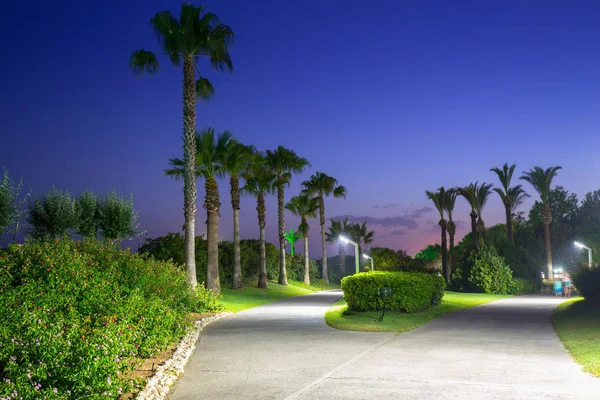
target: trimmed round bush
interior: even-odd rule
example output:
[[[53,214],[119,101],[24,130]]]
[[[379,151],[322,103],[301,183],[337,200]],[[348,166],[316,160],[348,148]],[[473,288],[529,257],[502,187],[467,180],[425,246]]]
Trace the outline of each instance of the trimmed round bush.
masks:
[[[407,272],[391,272],[376,271],[360,273],[342,278],[341,285],[344,292],[344,297],[350,310],[357,311],[368,311],[377,310],[383,308],[383,303],[379,295],[379,287],[390,287],[393,291],[391,298],[386,302],[389,310],[401,311],[409,313],[423,311],[440,303],[444,294],[445,284],[443,277],[431,274]]]
[[[595,303],[600,303],[600,268],[596,267],[594,268],[590,268],[586,266],[579,266],[571,275],[573,283],[578,293],[584,297],[587,301]]]

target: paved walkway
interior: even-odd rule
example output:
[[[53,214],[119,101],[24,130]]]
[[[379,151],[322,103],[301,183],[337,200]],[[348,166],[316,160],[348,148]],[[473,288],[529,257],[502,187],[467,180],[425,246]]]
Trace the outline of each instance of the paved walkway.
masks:
[[[525,296],[498,301],[445,316],[403,335],[340,331],[329,328],[324,322],[323,314],[342,293],[323,292],[316,294],[288,299],[242,312],[209,325],[205,330],[196,351],[174,389],[171,399],[372,399],[528,399],[600,399],[600,380],[582,372],[563,348],[553,330],[550,321],[552,310],[561,302],[553,297]]]

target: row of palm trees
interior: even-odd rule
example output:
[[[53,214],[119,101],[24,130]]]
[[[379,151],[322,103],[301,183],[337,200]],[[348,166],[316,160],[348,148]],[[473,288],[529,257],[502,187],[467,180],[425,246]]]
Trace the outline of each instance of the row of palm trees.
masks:
[[[454,267],[454,243],[456,228],[453,218],[453,213],[457,197],[461,196],[468,202],[471,209],[470,213],[473,250],[477,250],[483,241],[483,234],[485,230],[485,224],[482,216],[484,207],[490,195],[495,192],[499,195],[505,208],[507,238],[510,243],[514,243],[513,216],[518,208],[529,195],[525,191],[521,185],[511,186],[516,165],[505,164],[500,168],[493,168],[489,170],[496,174],[501,186],[493,189],[492,184],[475,182],[463,187],[454,188],[447,190],[441,186],[436,192],[426,191],[426,195],[434,204],[440,216],[442,259],[442,271],[447,282],[451,283],[451,274]],[[536,167],[524,172],[520,179],[529,183],[539,195],[542,205],[540,216],[544,225],[548,275],[552,277],[552,260],[550,236],[551,211],[549,201],[549,196],[553,180],[561,166],[545,168]],[[447,236],[449,240],[449,247],[447,241]]]
[[[326,262],[327,254],[325,243],[325,197],[332,195],[337,198],[346,196],[346,188],[338,184],[336,179],[318,171],[311,176],[309,180],[302,182],[302,192],[285,204],[285,188],[289,186],[293,175],[303,172],[310,164],[307,160],[299,156],[293,151],[280,146],[274,150],[258,151],[252,146],[243,145],[226,132],[216,135],[214,129],[208,128],[196,134],[195,177],[205,179],[205,196],[204,207],[207,212],[207,233],[208,261],[205,285],[210,290],[216,293],[220,292],[218,256],[218,227],[220,202],[217,178],[229,177],[231,201],[234,229],[234,270],[232,287],[236,290],[243,287],[243,279],[241,269],[239,221],[241,194],[246,193],[256,197],[261,247],[259,280],[258,287],[267,288],[265,241],[266,211],[266,196],[276,193],[278,201],[278,221],[280,245],[280,266],[279,283],[287,286],[287,279],[285,259],[285,208],[301,219],[299,231],[303,236],[305,244],[305,283],[311,283],[308,274],[308,218],[315,218],[318,210],[320,214],[324,261],[322,279],[329,281]],[[178,158],[170,158],[170,166],[164,173],[178,180],[185,176],[185,161]]]

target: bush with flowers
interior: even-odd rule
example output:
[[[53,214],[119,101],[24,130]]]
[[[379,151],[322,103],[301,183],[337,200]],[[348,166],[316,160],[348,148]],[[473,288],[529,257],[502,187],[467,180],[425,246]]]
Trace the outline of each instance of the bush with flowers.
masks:
[[[50,399],[116,397],[140,384],[128,378],[128,372],[134,368],[137,361],[161,351],[183,336],[189,327],[188,317],[190,312],[216,311],[219,307],[216,297],[202,288],[191,290],[185,281],[186,273],[171,263],[147,258],[93,241],[78,242],[68,239],[46,242],[30,242],[23,245],[13,245],[0,253],[0,399],[39,398]]]

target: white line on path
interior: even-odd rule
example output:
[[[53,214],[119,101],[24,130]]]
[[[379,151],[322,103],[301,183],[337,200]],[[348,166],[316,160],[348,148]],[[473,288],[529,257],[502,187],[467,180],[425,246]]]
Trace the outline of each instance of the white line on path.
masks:
[[[305,386],[287,397],[283,400],[290,400],[297,399],[301,396],[307,393],[318,386],[324,382],[329,378],[347,366],[355,362],[360,358],[372,351],[380,347],[395,337],[397,336],[394,334],[387,338],[367,349],[358,354],[346,362],[342,364],[320,377]]]

